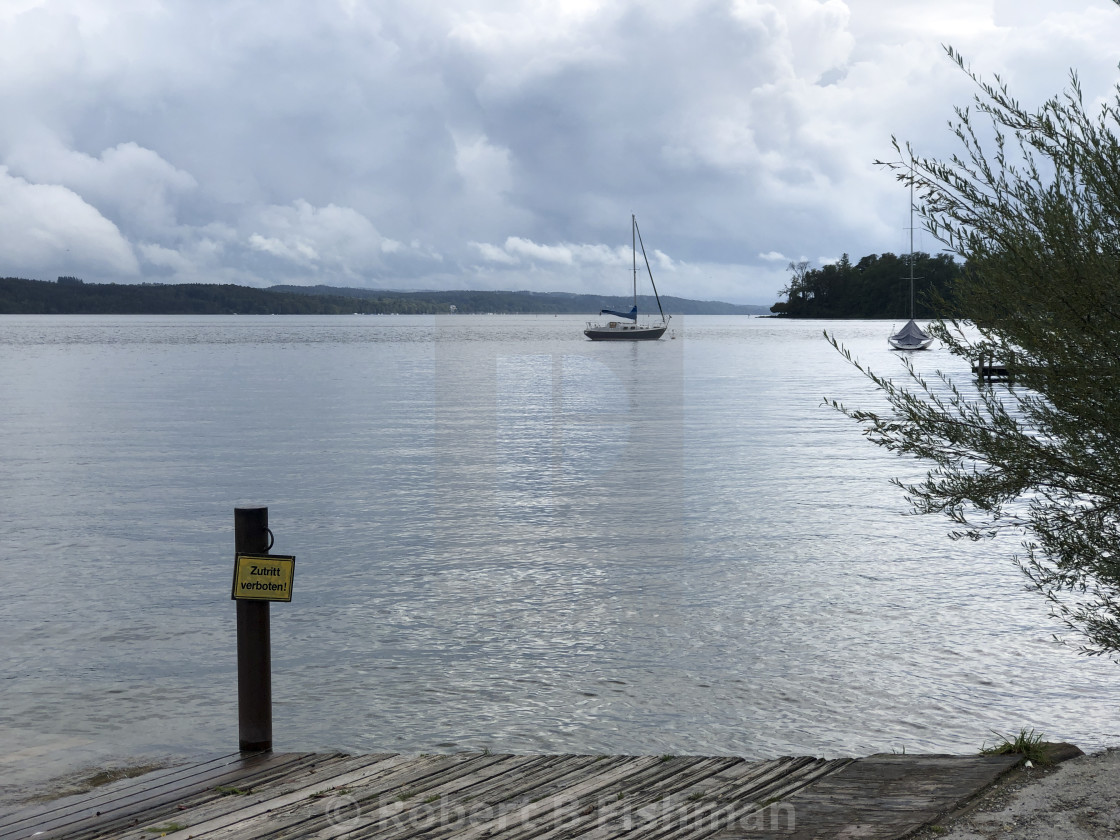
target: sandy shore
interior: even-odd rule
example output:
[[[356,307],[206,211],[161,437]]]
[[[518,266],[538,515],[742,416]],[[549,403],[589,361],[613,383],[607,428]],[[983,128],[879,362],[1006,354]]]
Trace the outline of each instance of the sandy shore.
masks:
[[[1044,840],[1099,840],[1120,838],[1120,749],[1110,749],[1103,752],[1074,758],[1050,768],[1021,768],[1013,771],[955,815],[938,825],[925,829],[916,836],[920,840]]]

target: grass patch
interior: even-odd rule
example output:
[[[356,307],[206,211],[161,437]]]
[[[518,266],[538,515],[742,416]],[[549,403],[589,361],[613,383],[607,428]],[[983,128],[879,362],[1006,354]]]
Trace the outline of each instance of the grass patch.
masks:
[[[983,745],[980,751],[980,755],[997,755],[1018,754],[1022,756],[1020,764],[1028,760],[1037,765],[1050,765],[1048,744],[1043,740],[1044,736],[1033,729],[1029,731],[1023,727],[1016,736],[1010,737],[994,733],[1000,739],[992,746]]]
[[[251,793],[251,788],[243,789],[231,786],[217,786],[214,790],[224,796],[243,796]]]
[[[86,789],[91,790],[119,780],[134,778],[162,768],[161,764],[144,764],[127,767],[101,770],[83,779],[81,783]]]
[[[146,832],[158,834],[161,836],[176,832],[181,831],[188,827],[186,824],[182,824],[175,822],[171,822],[166,825],[158,827],[153,827],[145,829]]]
[[[52,783],[52,789],[46,792],[28,797],[27,801],[38,803],[48,802],[69,796],[87,793],[100,787],[122,780],[134,778],[171,766],[167,763],[144,763],[133,765],[101,769],[94,772],[83,771],[89,775],[70,775]]]
[[[331,788],[314,792],[314,793],[309,794],[308,798],[314,800],[320,799],[330,796],[340,796],[347,795],[351,792],[349,788],[342,787],[344,788]]]

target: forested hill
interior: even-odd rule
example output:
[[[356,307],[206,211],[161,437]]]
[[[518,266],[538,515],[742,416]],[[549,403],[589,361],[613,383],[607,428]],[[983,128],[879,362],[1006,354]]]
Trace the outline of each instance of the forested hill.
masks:
[[[771,311],[781,316],[811,318],[887,318],[904,319],[910,317],[909,255],[897,256],[891,253],[865,256],[853,265],[845,254],[839,262],[816,269],[809,269],[807,263],[791,264],[791,283],[780,292],[787,298],[773,305]],[[933,311],[929,302],[934,291],[949,301],[954,281],[960,277],[963,267],[947,254],[931,255],[919,252],[914,254],[915,316],[919,318],[938,317],[947,314]]]
[[[389,292],[378,290],[321,286],[272,286],[271,291],[305,295],[338,295],[366,300],[390,299],[400,297],[411,300],[421,300],[433,306],[432,312],[446,313],[453,304],[460,313],[588,314],[595,315],[601,308],[628,309],[633,305],[633,297],[590,295],[556,292],[504,291],[457,291]],[[662,295],[661,302],[666,313],[683,315],[694,314],[768,314],[767,306],[739,305],[715,301],[700,301]],[[639,311],[657,313],[655,297],[638,295]]]
[[[631,298],[590,296],[561,293],[453,291],[449,292],[402,292],[320,286],[312,287],[278,286],[262,289],[231,285],[203,284],[87,284],[76,278],[62,277],[56,282],[11,278],[0,278],[0,314],[445,314],[453,310],[459,313],[532,314],[597,314],[600,308],[630,308]],[[670,298],[661,298],[667,314],[764,314],[767,307]],[[648,312],[657,312],[654,298],[639,298],[639,307]]]

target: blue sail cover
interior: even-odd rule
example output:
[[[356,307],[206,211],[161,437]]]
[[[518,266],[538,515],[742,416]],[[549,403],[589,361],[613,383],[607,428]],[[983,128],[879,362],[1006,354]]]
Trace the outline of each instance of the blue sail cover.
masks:
[[[629,313],[624,313],[605,309],[601,310],[600,314],[607,314],[635,321],[637,320],[637,306],[635,305]]]

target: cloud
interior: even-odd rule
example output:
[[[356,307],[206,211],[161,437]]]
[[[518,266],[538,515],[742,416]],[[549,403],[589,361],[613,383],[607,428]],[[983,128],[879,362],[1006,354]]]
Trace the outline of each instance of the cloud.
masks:
[[[506,264],[518,264],[524,262],[538,262],[572,266],[617,266],[631,264],[631,247],[618,246],[614,248],[598,244],[582,244],[562,243],[554,245],[540,244],[521,237],[509,237],[501,247],[485,243],[471,243],[488,261]],[[672,259],[659,251],[652,254],[657,262],[667,268],[672,268]]]
[[[520,261],[516,256],[497,246],[487,243],[472,242],[471,245],[479,251],[485,261],[493,263],[498,263],[506,265],[517,265]]]
[[[510,169],[510,150],[493,146],[484,135],[467,141],[460,138],[455,139],[455,159],[456,167],[467,188],[475,192],[497,194],[508,192],[512,185],[513,179]]]
[[[198,185],[191,175],[171,165],[152,150],[141,147],[134,142],[126,142],[104,150],[97,157],[65,148],[55,136],[40,131],[17,144],[8,157],[9,168],[35,182],[62,185],[80,195],[121,226],[142,236],[150,236],[173,231],[177,224],[177,204]]]
[[[0,166],[0,251],[5,263],[5,274],[25,273],[40,279],[51,279],[59,274],[80,274],[92,278],[124,278],[139,276],[139,266],[133,251],[116,226],[69,188],[56,185],[35,184],[9,174],[6,167]]]
[[[505,242],[505,247],[508,252],[525,256],[530,259],[553,263],[568,265],[573,264],[572,248],[563,245],[555,246],[540,245],[519,237],[511,237]]]
[[[384,269],[386,255],[398,253],[403,249],[402,243],[383,237],[367,218],[352,208],[335,206],[316,207],[299,198],[290,205],[263,207],[248,224],[251,230],[245,241],[249,249],[274,257],[280,262],[282,271],[293,270],[314,274],[327,273],[344,278],[353,278]]]
[[[916,0],[590,0],[511,5],[497,0],[271,3],[13,0],[0,6],[0,164],[20,185],[8,204],[40,191],[68,209],[56,218],[38,218],[35,236],[11,249],[0,272],[50,276],[66,251],[42,243],[80,241],[91,262],[66,273],[140,281],[313,282],[405,288],[512,287],[575,291],[609,285],[629,263],[629,216],[637,213],[654,269],[671,285],[683,279],[690,295],[769,303],[785,283],[783,255],[898,252],[906,247],[908,196],[873,160],[891,155],[890,136],[914,141],[920,153],[946,156],[955,146],[945,123],[975,89],[941,52],[950,42],[987,74],[1002,73],[1022,102],[1037,103],[1061,89],[1069,66],[1078,66],[1089,102],[1108,94],[1117,77],[1115,46],[1120,40],[1120,12],[1107,0],[924,3]],[[109,226],[102,242],[87,238],[93,223]]]

